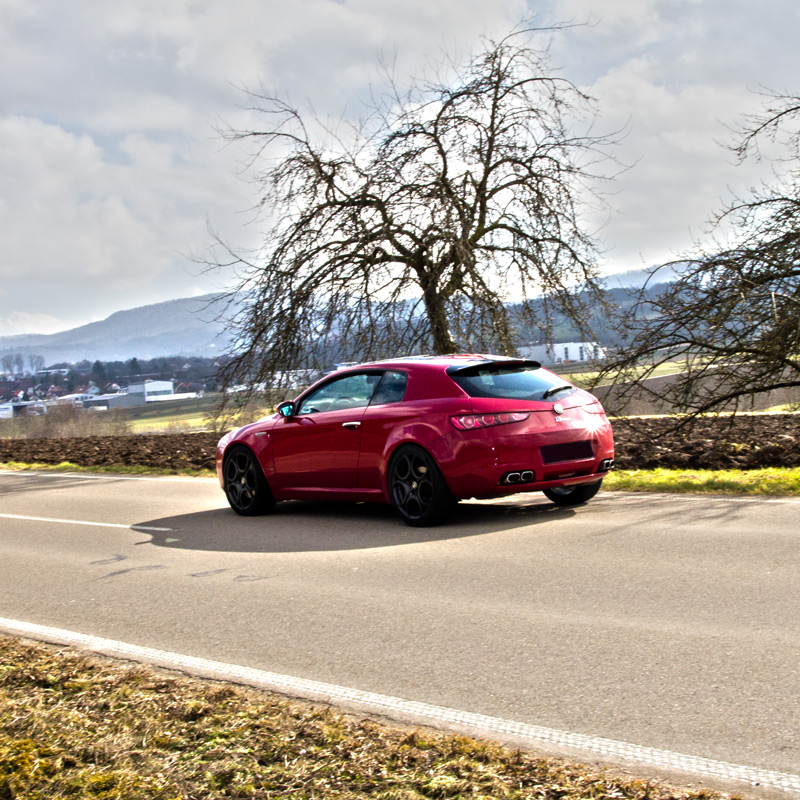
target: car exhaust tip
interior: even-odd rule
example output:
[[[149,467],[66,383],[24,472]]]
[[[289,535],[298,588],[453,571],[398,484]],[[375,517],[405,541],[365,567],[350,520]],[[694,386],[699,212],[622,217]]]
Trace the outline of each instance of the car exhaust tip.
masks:
[[[598,472],[607,472],[613,470],[615,467],[615,463],[614,459],[605,459],[600,462],[598,469]]]
[[[529,483],[535,481],[535,473],[531,470],[524,470],[520,471],[513,471],[505,474],[501,477],[500,482],[501,485],[505,485],[523,483]]]

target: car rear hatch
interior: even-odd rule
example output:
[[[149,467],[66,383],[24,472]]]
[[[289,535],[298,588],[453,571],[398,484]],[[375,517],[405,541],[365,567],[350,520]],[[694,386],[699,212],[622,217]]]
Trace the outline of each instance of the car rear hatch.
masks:
[[[447,371],[451,378],[469,395],[477,427],[485,424],[501,463],[504,458],[509,469],[534,470],[536,481],[592,473],[600,450],[599,439],[609,427],[601,404],[590,394],[543,368],[537,362],[498,360],[474,364]]]

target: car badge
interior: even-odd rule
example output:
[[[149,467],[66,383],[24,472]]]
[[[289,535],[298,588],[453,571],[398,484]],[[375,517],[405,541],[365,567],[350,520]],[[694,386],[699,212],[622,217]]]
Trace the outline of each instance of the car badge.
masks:
[[[556,415],[560,415],[564,413],[564,409],[562,405],[559,403],[555,403],[553,406],[553,411]]]

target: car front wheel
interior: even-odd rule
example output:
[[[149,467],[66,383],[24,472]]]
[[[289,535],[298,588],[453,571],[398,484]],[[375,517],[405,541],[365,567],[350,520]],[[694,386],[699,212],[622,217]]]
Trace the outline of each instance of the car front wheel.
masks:
[[[400,517],[410,526],[423,527],[439,524],[445,519],[455,502],[433,458],[423,448],[413,445],[404,445],[399,448],[391,460],[388,478],[391,500]]]
[[[548,499],[560,506],[571,506],[580,504],[586,502],[596,495],[600,489],[602,484],[602,479],[594,483],[555,487],[542,490]]]
[[[244,516],[254,516],[267,513],[275,507],[275,501],[259,464],[253,452],[243,446],[234,446],[225,457],[223,468],[224,490],[231,508],[238,514]]]

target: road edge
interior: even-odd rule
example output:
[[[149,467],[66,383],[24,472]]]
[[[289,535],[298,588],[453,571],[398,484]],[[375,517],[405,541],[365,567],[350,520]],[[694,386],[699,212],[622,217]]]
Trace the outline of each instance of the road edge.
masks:
[[[435,728],[482,738],[489,738],[544,753],[574,757],[586,761],[629,768],[649,768],[670,776],[679,775],[713,782],[727,788],[746,785],[763,793],[777,793],[800,796],[800,776],[677,753],[600,737],[574,733],[360,690],[132,644],[42,625],[0,617],[0,632],[44,642],[68,646],[102,655],[182,672],[195,677],[219,680],[275,692],[286,696],[329,705],[345,711],[381,717],[397,722]]]

